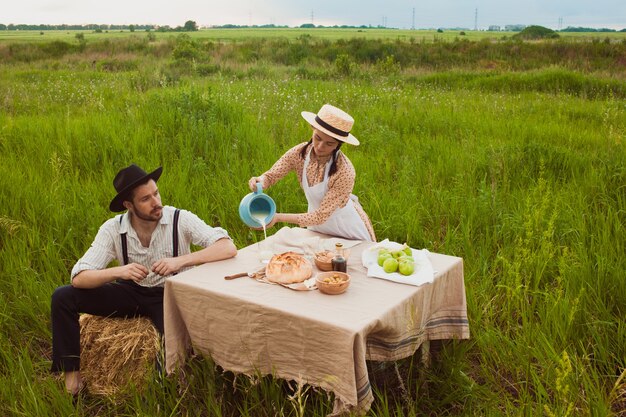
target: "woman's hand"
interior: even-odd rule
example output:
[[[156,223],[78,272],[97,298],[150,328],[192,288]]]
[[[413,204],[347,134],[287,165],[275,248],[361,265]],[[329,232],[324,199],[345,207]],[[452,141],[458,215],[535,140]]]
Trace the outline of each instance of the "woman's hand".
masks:
[[[248,183],[250,190],[254,192],[257,190],[257,186],[256,184],[260,182],[263,188],[265,188],[263,182],[262,177],[253,177],[249,179]]]
[[[269,229],[275,225],[275,224],[280,221],[278,219],[281,214],[276,212],[272,219],[266,226],[266,230]],[[251,227],[251,229],[256,230],[262,231],[263,229],[263,227]]]

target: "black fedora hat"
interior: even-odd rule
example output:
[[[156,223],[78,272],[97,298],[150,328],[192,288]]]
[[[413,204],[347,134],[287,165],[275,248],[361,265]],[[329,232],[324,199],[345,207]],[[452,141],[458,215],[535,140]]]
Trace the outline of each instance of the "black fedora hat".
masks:
[[[109,209],[113,212],[120,212],[125,210],[123,202],[131,191],[136,187],[146,182],[151,179],[157,182],[162,172],[162,167],[159,167],[149,174],[135,164],[131,164],[131,165],[119,171],[113,181],[113,184],[117,192],[117,194],[110,203]]]

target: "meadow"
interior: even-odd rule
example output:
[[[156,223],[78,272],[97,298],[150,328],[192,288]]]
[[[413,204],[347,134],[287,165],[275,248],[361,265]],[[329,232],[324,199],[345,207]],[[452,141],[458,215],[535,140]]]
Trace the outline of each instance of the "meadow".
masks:
[[[247,179],[268,169],[279,154],[310,137],[310,129],[299,115],[302,110],[315,111],[328,102],[347,110],[356,120],[353,132],[363,145],[344,150],[357,169],[356,194],[372,220],[378,237],[463,258],[471,340],[442,343],[431,368],[420,370],[415,357],[398,362],[403,384],[371,364],[375,401],[368,416],[473,416],[478,415],[625,416],[626,408],[626,34],[535,42],[488,38],[481,39],[381,36],[362,38],[333,33],[289,31],[278,37],[225,31],[217,36],[129,33],[58,37],[1,39],[0,46],[0,416],[145,416],[168,415],[211,416],[324,416],[332,410],[332,400],[314,388],[297,398],[288,382],[266,377],[251,381],[220,370],[207,358],[197,358],[188,365],[185,385],[175,377],[125,389],[115,398],[88,396],[75,404],[64,392],[62,381],[48,372],[51,357],[50,296],[56,287],[69,282],[69,270],[90,244],[100,225],[111,216],[107,206],[113,195],[112,179],[119,168],[134,162],[147,169],[165,167],[159,183],[164,203],[192,210],[210,224],[226,228],[239,248],[260,240],[263,233],[249,230],[238,217],[238,202],[248,192]],[[293,174],[269,190],[281,212],[305,212],[306,201]]]
[[[281,39],[294,40],[304,37],[311,37],[333,41],[356,38],[370,40],[395,40],[413,42],[451,41],[457,38],[474,41],[485,40],[500,40],[510,38],[518,32],[507,31],[489,31],[457,30],[447,29],[440,32],[435,29],[419,29],[415,30],[387,28],[234,28],[230,29],[212,28],[185,33],[198,40],[211,40],[223,42],[236,42],[254,39]],[[52,30],[10,31],[0,31],[0,42],[26,41],[31,42],[49,42],[54,40],[73,41],[79,32],[87,39],[91,41],[98,41],[116,39],[126,39],[133,36],[141,37],[149,33],[143,30],[113,30],[98,32],[91,30]],[[608,39],[612,41],[619,41],[626,38],[626,32],[558,32],[561,37],[570,41],[602,41]],[[150,31],[154,38],[160,40],[176,37],[179,33],[169,32]]]

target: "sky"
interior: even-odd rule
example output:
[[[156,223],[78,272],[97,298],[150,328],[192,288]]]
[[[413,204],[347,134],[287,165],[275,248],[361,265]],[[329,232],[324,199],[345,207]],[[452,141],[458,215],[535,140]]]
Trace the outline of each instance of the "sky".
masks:
[[[431,0],[427,1],[407,0],[269,0],[263,1],[241,0],[0,0],[0,24],[146,24],[180,26],[192,19],[199,27],[225,24],[248,25],[276,24],[293,27],[308,23],[327,26],[340,25],[364,25],[394,27],[403,29],[420,28],[451,28],[486,29],[491,25],[505,26],[510,24],[539,25],[559,30],[568,26],[619,29],[626,28],[626,0]]]

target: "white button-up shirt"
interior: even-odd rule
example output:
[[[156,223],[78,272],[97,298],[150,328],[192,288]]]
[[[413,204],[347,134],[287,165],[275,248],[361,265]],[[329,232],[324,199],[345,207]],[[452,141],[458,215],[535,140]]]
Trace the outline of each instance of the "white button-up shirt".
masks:
[[[108,267],[114,259],[123,265],[123,256],[121,234],[126,233],[127,243],[128,262],[141,264],[150,271],[147,277],[139,284],[148,287],[163,286],[166,277],[158,275],[150,270],[152,265],[158,260],[169,257],[173,257],[173,219],[176,208],[164,205],[162,217],[152,234],[149,247],[144,247],[141,243],[136,232],[132,227],[127,213],[118,215],[106,221],[100,228],[91,246],[82,257],[74,266],[71,273],[71,280],[83,270],[100,270]],[[179,256],[191,253],[190,243],[205,248],[222,238],[230,238],[226,230],[219,227],[208,226],[205,222],[192,212],[180,209],[178,225]],[[189,267],[178,272],[190,269]]]

